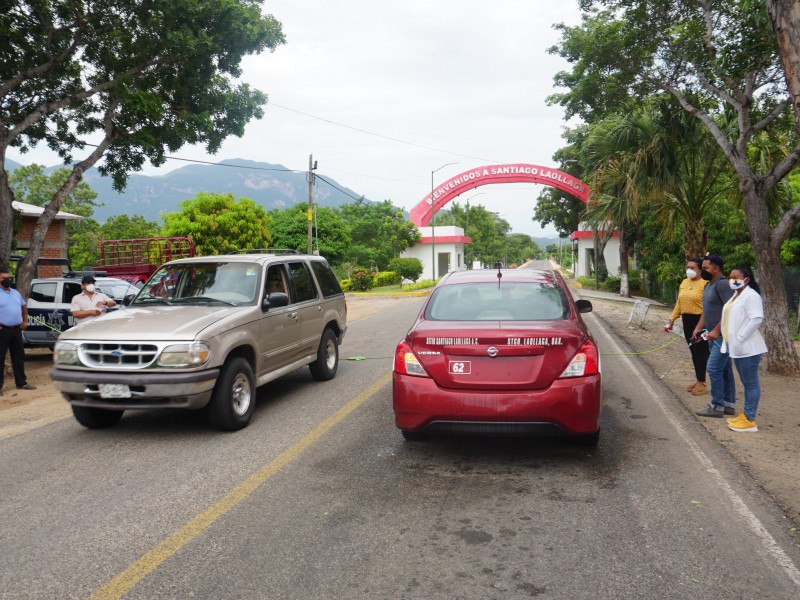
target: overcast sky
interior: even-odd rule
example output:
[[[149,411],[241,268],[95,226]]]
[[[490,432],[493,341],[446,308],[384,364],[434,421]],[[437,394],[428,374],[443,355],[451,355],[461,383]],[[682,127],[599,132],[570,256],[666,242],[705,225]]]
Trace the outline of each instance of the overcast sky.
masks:
[[[560,107],[548,107],[544,99],[553,92],[553,75],[569,65],[545,51],[559,39],[553,23],[578,24],[577,1],[507,0],[480,2],[473,0],[407,0],[392,3],[373,0],[271,0],[263,8],[282,22],[287,42],[275,52],[246,59],[242,79],[268,94],[270,101],[262,120],[250,123],[243,138],[229,138],[216,156],[207,156],[201,148],[186,147],[178,153],[180,157],[215,161],[238,158],[281,164],[292,169],[306,170],[310,153],[318,163],[318,171],[372,200],[388,200],[408,210],[431,191],[431,172],[450,162],[458,162],[436,172],[436,183],[474,167],[498,163],[517,162],[551,166],[553,153],[562,145],[563,112]],[[475,188],[457,200],[482,204],[511,223],[514,232],[536,235],[555,235],[552,229],[543,230],[530,219],[540,187],[529,183]],[[58,161],[41,149],[22,157],[9,150],[9,158],[25,163],[35,160],[52,166]],[[144,174],[170,171],[185,164],[169,160],[161,169],[146,168]]]

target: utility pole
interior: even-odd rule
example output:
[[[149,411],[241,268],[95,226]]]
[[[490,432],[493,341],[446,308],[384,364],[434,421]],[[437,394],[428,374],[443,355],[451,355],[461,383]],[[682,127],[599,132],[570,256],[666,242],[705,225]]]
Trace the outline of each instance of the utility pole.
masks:
[[[307,249],[307,254],[312,254],[313,215],[313,208],[312,193],[314,181],[314,171],[317,167],[317,163],[313,161],[313,154],[309,154],[309,169],[307,178],[308,182],[308,210],[307,214],[308,226]]]

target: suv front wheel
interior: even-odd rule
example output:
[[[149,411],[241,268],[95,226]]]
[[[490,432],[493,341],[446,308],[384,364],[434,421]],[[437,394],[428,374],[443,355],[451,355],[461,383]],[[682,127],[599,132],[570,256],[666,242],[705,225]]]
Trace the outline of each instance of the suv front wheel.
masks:
[[[210,401],[207,407],[208,416],[212,425],[222,430],[233,431],[241,429],[247,426],[255,409],[256,397],[256,390],[254,374],[250,365],[246,359],[237,357],[226,362],[218,379]]]
[[[123,414],[124,410],[114,410],[72,405],[72,410],[75,418],[82,426],[92,429],[108,428],[116,424],[121,418]]]

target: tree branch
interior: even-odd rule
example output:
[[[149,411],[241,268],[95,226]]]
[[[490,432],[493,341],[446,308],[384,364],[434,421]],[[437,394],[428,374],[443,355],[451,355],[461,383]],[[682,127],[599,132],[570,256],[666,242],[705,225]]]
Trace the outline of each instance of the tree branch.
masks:
[[[8,132],[6,139],[8,143],[18,137],[32,125],[45,115],[50,114],[77,102],[86,99],[111,88],[118,83],[120,77],[135,77],[143,72],[147,68],[157,64],[166,64],[177,59],[170,57],[166,59],[156,59],[147,61],[128,70],[115,79],[109,80],[75,94],[50,102],[45,102],[32,111],[18,124]]]
[[[774,120],[778,118],[783,111],[791,104],[789,100],[784,100],[776,106],[770,114],[752,127],[753,132],[756,133],[764,129],[771,124]]]

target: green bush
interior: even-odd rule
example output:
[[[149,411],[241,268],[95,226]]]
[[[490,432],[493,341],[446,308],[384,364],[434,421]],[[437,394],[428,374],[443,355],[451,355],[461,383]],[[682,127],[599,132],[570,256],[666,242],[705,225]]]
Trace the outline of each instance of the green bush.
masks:
[[[384,272],[379,272],[375,275],[374,282],[375,287],[382,287],[392,285],[398,285],[402,283],[402,277],[399,273],[392,271],[382,271]]]
[[[402,291],[414,291],[434,287],[437,283],[433,280],[422,280],[410,284],[406,284],[402,286]]]
[[[388,264],[388,270],[398,273],[402,279],[410,280],[416,283],[423,271],[423,266],[421,261],[416,258],[392,258]]]
[[[595,280],[594,277],[589,277],[581,275],[576,280],[584,287],[590,288],[594,288],[595,284]]]
[[[621,278],[609,276],[601,285],[601,287],[610,292],[614,292],[619,293],[621,288]]]
[[[351,290],[356,291],[367,291],[373,288],[375,273],[362,268],[358,268],[353,271],[351,277]]]
[[[632,291],[636,290],[637,291],[641,290],[641,279],[638,270],[633,269],[629,269],[629,290]]]
[[[343,291],[346,292],[350,291],[352,287],[352,280],[348,279],[343,279],[339,282]]]

